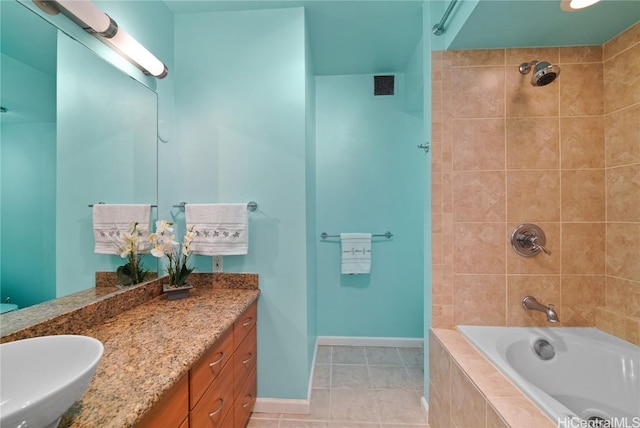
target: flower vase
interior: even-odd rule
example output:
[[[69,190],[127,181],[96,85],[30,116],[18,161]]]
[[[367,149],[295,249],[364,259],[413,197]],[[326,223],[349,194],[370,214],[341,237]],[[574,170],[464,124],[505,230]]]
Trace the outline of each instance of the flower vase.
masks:
[[[182,286],[178,286],[171,284],[163,284],[163,290],[167,295],[167,300],[176,300],[185,298],[190,295],[190,289],[194,287],[188,282]]]

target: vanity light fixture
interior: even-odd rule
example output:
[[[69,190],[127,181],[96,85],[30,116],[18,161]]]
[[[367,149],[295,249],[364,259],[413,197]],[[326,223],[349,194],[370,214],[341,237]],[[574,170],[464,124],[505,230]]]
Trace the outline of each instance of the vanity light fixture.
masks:
[[[63,13],[86,31],[90,33],[95,33],[107,38],[112,37],[117,33],[118,29],[116,22],[103,12],[94,4],[90,1],[66,0],[57,0],[57,4]]]
[[[102,11],[90,0],[32,0],[38,7],[47,13],[54,14],[61,12],[67,17],[138,67],[145,73],[161,79],[167,76],[168,70],[165,64],[157,58],[142,45],[123,29],[118,27],[117,23],[110,17]]]
[[[123,56],[141,68],[143,72],[154,76],[160,79],[166,77],[168,73],[168,69],[164,63],[157,58],[133,37],[120,27],[117,32],[113,37],[96,36],[101,40]]]
[[[574,12],[583,9],[599,2],[601,0],[561,0],[561,9],[568,12]]]

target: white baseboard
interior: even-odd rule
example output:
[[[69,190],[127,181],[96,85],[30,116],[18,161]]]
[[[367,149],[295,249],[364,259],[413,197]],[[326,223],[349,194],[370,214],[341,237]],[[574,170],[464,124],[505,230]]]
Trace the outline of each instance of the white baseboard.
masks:
[[[424,414],[427,421],[428,421],[428,418],[429,406],[424,396],[422,397],[421,398],[421,402],[423,414]]]
[[[424,338],[408,338],[386,337],[359,337],[337,336],[318,336],[318,345],[333,346],[369,346],[392,347],[422,348],[424,345]]]
[[[285,399],[263,398],[257,397],[253,412],[268,413],[304,414],[310,414],[310,399]]]

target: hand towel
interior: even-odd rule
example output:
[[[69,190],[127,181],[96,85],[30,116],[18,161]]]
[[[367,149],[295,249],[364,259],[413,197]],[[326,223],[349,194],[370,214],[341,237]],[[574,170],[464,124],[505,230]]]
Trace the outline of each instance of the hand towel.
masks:
[[[104,254],[118,254],[117,247],[120,241],[119,234],[128,232],[132,224],[137,222],[138,226],[137,230],[144,233],[140,234],[139,248],[146,248],[151,246],[145,244],[148,240],[148,232],[150,228],[151,220],[151,204],[94,204],[92,209],[93,219],[93,227],[95,243],[95,253]]]
[[[368,233],[340,233],[341,243],[341,274],[369,274],[371,267],[371,240],[372,234]]]
[[[193,227],[195,236],[192,242],[192,253],[203,255],[244,255],[248,253],[248,220],[247,204],[185,204],[185,216],[187,227]]]

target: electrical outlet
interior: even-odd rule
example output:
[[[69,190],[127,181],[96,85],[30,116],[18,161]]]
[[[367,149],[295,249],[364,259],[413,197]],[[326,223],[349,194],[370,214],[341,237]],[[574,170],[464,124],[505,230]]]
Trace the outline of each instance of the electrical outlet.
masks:
[[[213,259],[213,271],[216,272],[223,272],[223,256],[214,256]]]

